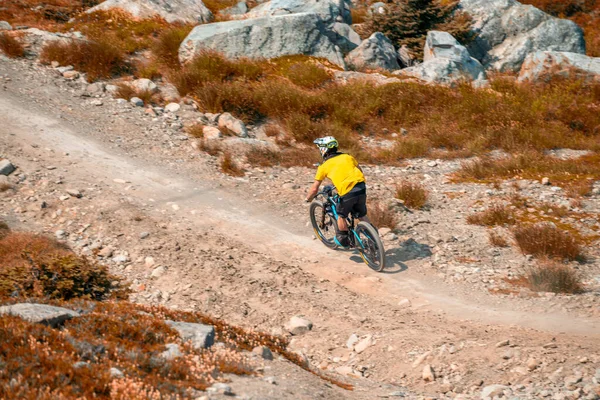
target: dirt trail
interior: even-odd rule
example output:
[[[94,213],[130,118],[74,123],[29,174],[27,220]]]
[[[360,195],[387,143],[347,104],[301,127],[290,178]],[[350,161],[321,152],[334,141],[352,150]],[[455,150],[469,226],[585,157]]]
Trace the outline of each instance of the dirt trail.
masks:
[[[173,218],[181,218],[201,229],[214,226],[224,236],[234,238],[258,252],[271,255],[278,259],[303,258],[310,260],[319,260],[318,264],[306,263],[302,268],[318,277],[342,284],[352,290],[392,302],[400,296],[408,298],[417,306],[442,311],[454,318],[465,319],[487,324],[515,325],[553,332],[600,335],[600,321],[582,319],[562,313],[532,315],[526,312],[514,311],[514,299],[501,304],[493,304],[494,298],[480,294],[463,297],[459,292],[431,279],[424,279],[418,273],[419,261],[407,262],[409,269],[400,273],[380,274],[369,271],[363,263],[350,261],[348,254],[331,252],[312,239],[310,229],[294,221],[286,221],[271,214],[269,207],[244,202],[239,193],[232,194],[218,188],[214,181],[203,182],[177,175],[166,168],[138,159],[134,159],[116,149],[109,149],[88,137],[82,132],[57,119],[47,116],[35,106],[5,92],[0,95],[0,123],[3,140],[17,142],[23,145],[34,144],[54,150],[56,157],[53,162],[56,166],[77,165],[68,173],[88,182],[104,181],[118,192],[127,186],[136,188],[126,193],[142,204],[152,199],[155,209],[176,207]],[[380,283],[365,284],[363,275],[380,278]],[[392,258],[392,270],[398,271],[398,262]],[[353,272],[355,277],[339,273],[345,270]]]

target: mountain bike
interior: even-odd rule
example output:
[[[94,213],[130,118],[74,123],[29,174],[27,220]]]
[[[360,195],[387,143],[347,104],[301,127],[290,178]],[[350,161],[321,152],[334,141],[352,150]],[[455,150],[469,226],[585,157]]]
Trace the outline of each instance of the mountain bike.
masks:
[[[310,206],[310,218],[316,237],[326,246],[333,249],[342,248],[336,243],[335,239],[338,228],[337,222],[338,216],[336,209],[340,197],[335,191],[335,187],[327,185],[317,195]],[[352,214],[347,217],[347,221],[349,229],[349,239],[350,245],[347,249],[356,249],[360,254],[364,262],[372,269],[379,272],[385,268],[385,253],[383,245],[376,229],[369,222],[361,221],[355,227],[355,216]]]

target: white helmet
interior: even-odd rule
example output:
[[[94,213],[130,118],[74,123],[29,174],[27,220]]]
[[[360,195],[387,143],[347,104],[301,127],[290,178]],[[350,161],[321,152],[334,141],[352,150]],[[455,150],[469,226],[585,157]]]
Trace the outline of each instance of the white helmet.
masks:
[[[329,150],[333,149],[337,149],[339,145],[337,140],[333,137],[331,136],[327,136],[325,137],[316,139],[313,143],[316,144],[320,151],[323,158],[326,155]]]

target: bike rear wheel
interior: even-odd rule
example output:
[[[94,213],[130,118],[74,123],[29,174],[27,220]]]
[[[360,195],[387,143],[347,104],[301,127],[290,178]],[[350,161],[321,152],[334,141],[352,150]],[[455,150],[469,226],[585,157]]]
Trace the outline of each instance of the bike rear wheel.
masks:
[[[359,251],[364,262],[372,269],[380,273],[385,267],[385,251],[379,235],[373,226],[369,223],[362,221],[355,227],[355,232],[359,239],[356,244],[356,247]]]
[[[310,217],[315,235],[324,245],[330,248],[336,248],[337,246],[334,240],[337,229],[337,222],[331,214],[327,213],[322,202],[318,201],[313,201],[310,206]]]

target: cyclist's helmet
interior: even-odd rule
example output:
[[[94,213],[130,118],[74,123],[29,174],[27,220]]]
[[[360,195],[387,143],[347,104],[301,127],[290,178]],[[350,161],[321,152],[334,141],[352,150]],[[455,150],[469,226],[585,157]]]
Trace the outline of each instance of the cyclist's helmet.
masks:
[[[313,143],[316,144],[320,151],[323,158],[329,153],[336,152],[339,146],[338,142],[334,137],[330,136],[325,137],[316,139]]]

